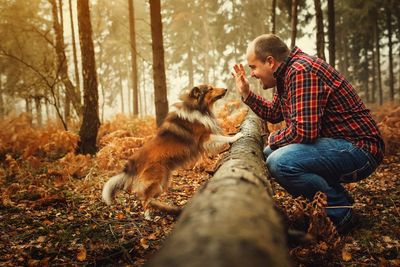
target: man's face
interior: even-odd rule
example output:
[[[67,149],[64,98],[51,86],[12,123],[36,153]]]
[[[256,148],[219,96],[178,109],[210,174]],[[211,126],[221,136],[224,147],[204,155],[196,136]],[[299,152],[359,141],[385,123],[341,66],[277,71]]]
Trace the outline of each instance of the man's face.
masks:
[[[263,89],[273,88],[276,84],[276,80],[273,76],[273,74],[277,65],[277,61],[271,56],[267,57],[266,61],[264,62],[256,58],[254,51],[250,51],[247,55],[247,61],[249,66],[251,70],[251,77],[253,77],[260,80],[261,86],[262,84]]]

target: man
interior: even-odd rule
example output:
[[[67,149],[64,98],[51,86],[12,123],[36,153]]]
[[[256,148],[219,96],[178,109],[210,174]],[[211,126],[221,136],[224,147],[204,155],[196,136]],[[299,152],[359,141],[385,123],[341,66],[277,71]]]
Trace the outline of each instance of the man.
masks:
[[[265,34],[258,37],[249,44],[247,51],[247,59],[251,72],[251,76],[259,80],[265,90],[276,86],[277,90],[272,101],[267,101],[250,90],[243,65],[235,65],[233,75],[236,82],[236,87],[244,102],[261,118],[272,123],[285,121],[286,127],[271,133],[268,139],[268,145],[264,150],[267,166],[273,178],[293,196],[304,196],[311,200],[317,191],[322,191],[327,195],[328,205],[327,214],[335,225],[339,233],[346,233],[354,226],[356,219],[351,208],[354,202],[341,183],[356,182],[369,176],[382,161],[384,153],[384,144],[376,124],[352,85],[336,70],[321,59],[305,54],[295,46],[291,51],[277,35]]]

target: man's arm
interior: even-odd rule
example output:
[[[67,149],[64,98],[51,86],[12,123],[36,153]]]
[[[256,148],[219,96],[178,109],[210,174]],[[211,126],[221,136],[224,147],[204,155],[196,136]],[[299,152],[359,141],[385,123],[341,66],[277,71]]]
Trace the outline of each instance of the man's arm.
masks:
[[[273,123],[277,123],[282,121],[283,117],[277,93],[274,96],[273,102],[265,100],[263,97],[257,95],[250,91],[249,95],[248,95],[247,99],[243,99],[244,103],[248,105],[254,112],[257,115],[264,120]]]

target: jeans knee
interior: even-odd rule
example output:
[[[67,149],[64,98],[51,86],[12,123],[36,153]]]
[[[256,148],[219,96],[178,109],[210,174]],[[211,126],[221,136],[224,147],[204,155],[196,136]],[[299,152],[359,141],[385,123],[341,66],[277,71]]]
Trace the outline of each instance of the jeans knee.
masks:
[[[280,167],[279,169],[280,161],[280,157],[275,153],[271,153],[266,160],[266,164],[269,171],[271,175],[276,179],[279,173]]]

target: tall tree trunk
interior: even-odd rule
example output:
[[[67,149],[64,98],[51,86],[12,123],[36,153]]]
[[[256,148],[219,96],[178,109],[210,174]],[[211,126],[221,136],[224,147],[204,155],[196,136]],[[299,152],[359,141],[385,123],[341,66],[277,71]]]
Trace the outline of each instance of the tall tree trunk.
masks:
[[[125,112],[124,103],[123,84],[123,80],[122,69],[123,68],[119,67],[119,72],[118,70],[119,78],[119,87],[120,91],[119,89],[121,104],[121,111],[124,115]]]
[[[335,19],[335,15],[334,0],[328,0],[328,32],[329,52],[329,64],[333,67],[335,67]]]
[[[202,8],[202,22],[204,34],[203,38],[204,44],[203,42],[204,54],[204,63],[203,82],[207,84],[209,83],[209,78],[210,60],[209,56],[210,50],[210,46],[211,40],[209,32],[209,27],[208,23],[209,19],[205,8]]]
[[[64,85],[66,90],[66,94],[71,101],[79,117],[82,113],[82,107],[79,101],[81,96],[76,93],[75,87],[70,80],[68,76],[68,70],[67,59],[65,53],[65,46],[64,41],[62,24],[58,17],[57,5],[56,0],[49,0],[52,6],[53,26],[55,33],[55,47],[57,58],[57,73],[60,77]]]
[[[377,85],[376,68],[376,59],[375,61],[376,55],[375,50],[376,49],[372,48],[372,79],[371,96],[371,103],[376,103],[376,91]]]
[[[88,0],[78,0],[77,2],[79,34],[80,39],[82,63],[83,77],[84,100],[83,121],[79,132],[80,140],[78,147],[78,151],[83,154],[95,154],[97,149],[96,144],[97,135],[100,124],[99,117],[98,90],[96,68],[95,62],[94,47],[92,37],[92,27],[90,19],[90,13]]]
[[[128,0],[129,12],[130,37],[131,57],[131,63],[132,81],[133,110],[133,114],[134,116],[138,116],[139,112],[138,81],[137,59],[136,41],[135,22],[134,5],[133,0]]]
[[[192,48],[189,44],[188,49],[188,70],[189,84],[189,88],[193,88],[194,86],[194,78],[193,61],[193,57]]]
[[[60,22],[58,18],[57,5],[56,0],[49,0],[52,6],[53,26],[55,33],[56,39],[55,46],[57,57],[58,72],[64,85],[66,90],[66,94],[68,94],[76,111],[79,117],[82,113],[82,107],[80,101],[80,96],[76,93],[76,89],[75,87],[69,78],[67,60],[65,52],[65,47],[63,34],[62,29]]]
[[[150,4],[151,29],[152,41],[153,63],[154,94],[155,101],[156,117],[156,123],[159,127],[168,113],[168,108],[167,91],[164,61],[164,56],[163,37],[162,30],[161,11],[160,0],[149,0]]]
[[[297,18],[298,0],[292,0],[291,15],[291,48],[293,48],[295,46],[297,33]]]
[[[64,103],[64,120],[68,123],[69,120],[71,116],[71,108],[70,110],[71,102],[71,98],[69,94],[67,93],[65,94]],[[64,28],[63,9],[63,4],[62,0],[58,0],[58,8],[59,20],[60,28],[62,35],[64,32]],[[62,37],[63,41],[62,41],[64,44],[64,36]],[[64,64],[68,64],[67,62]]]
[[[5,114],[4,98],[3,91],[2,76],[0,72],[0,118],[3,118]]]
[[[394,81],[393,62],[393,51],[392,32],[392,18],[391,20],[392,15],[390,7],[386,7],[386,21],[388,33],[388,38],[389,58],[389,97],[390,101],[394,101]]]
[[[316,15],[316,27],[317,25],[316,41],[317,53],[318,57],[324,60],[325,60],[325,51],[324,30],[323,19],[323,15],[321,7],[321,1],[319,0],[314,0],[315,9]]]
[[[374,23],[374,27],[373,32],[374,30],[375,49],[376,53],[375,52],[376,60],[376,71],[378,71],[374,74],[377,75],[378,81],[377,79],[378,85],[378,96],[379,96],[378,100],[380,105],[384,104],[383,103],[383,99],[382,82],[381,74],[380,61],[380,51],[379,36],[378,15],[378,11],[374,10],[374,19],[375,19]]]
[[[364,89],[365,93],[365,101],[368,103],[370,103],[369,84],[369,68],[368,49],[368,40],[365,40],[364,43],[364,55],[365,61],[363,65],[364,67],[364,71],[365,77],[363,80]]]
[[[275,34],[276,32],[276,8],[277,0],[272,0],[272,5],[271,22],[271,33]]]
[[[28,116],[32,117],[32,100],[29,98],[25,98],[25,111],[28,115]]]
[[[42,117],[42,113],[41,98],[37,96],[35,97],[34,98],[36,112],[36,116],[37,124],[39,127],[42,127],[43,123]]]
[[[128,102],[127,110],[127,114],[132,115],[132,108],[131,95],[132,91],[128,89],[131,88],[132,88],[132,79],[130,79],[129,73],[131,73],[130,65],[128,61],[126,61],[127,71],[127,86],[128,90],[127,91],[127,104]],[[129,58],[129,55],[126,57]]]
[[[144,115],[146,115],[148,114],[147,103],[146,94],[147,96],[146,89],[146,76],[145,65],[145,61],[143,58],[142,65],[142,83],[143,88],[142,88],[144,100],[143,99],[144,107]]]
[[[73,17],[72,5],[71,0],[69,0],[69,7],[70,19],[71,29],[72,43],[73,53],[74,69],[75,75],[76,89],[77,97],[79,101],[80,104],[81,102],[80,81],[79,70],[77,56],[76,42],[75,35],[75,28],[74,24]]]

